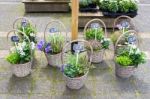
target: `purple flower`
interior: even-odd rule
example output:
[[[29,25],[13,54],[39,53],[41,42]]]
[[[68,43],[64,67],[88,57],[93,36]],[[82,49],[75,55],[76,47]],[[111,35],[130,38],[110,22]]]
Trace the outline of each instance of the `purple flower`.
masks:
[[[48,43],[45,48],[45,52],[48,53],[50,53],[52,50],[51,44],[49,43]]]
[[[43,51],[43,49],[45,45],[45,41],[43,40],[41,40],[37,45],[38,50]]]

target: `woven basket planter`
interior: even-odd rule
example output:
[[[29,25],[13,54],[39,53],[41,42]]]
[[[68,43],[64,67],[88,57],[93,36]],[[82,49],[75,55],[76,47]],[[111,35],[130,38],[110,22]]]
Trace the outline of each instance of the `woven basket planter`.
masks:
[[[127,78],[131,77],[134,73],[136,69],[135,66],[130,66],[126,67],[120,66],[120,65],[116,63],[115,66],[115,71],[117,76],[123,78]]]
[[[103,50],[95,51],[93,52],[92,57],[92,63],[99,63],[103,61],[104,53],[104,49],[101,49]],[[91,54],[91,52],[90,51],[87,52],[88,54],[89,57]]]
[[[80,77],[76,78],[72,78],[68,77],[64,74],[64,76],[66,80],[66,84],[68,88],[73,89],[77,89],[75,90],[80,89],[84,86],[85,80],[87,79],[88,71],[86,74]]]
[[[65,73],[63,73],[64,77],[66,80],[66,86],[71,89],[75,89],[75,90],[79,89],[83,87],[86,79],[87,79],[87,76],[89,71],[87,71],[83,76],[79,77],[71,78],[65,75]],[[83,42],[84,44],[87,43],[91,51],[91,56],[90,54],[89,58],[90,56],[89,61],[91,65],[92,57],[91,57],[93,53],[93,51],[92,47],[88,41],[82,40],[75,40],[73,41],[72,41],[66,44],[63,49],[61,55],[61,59],[63,66],[64,64],[64,56],[65,50],[69,45],[75,43],[76,42],[80,43],[78,42]],[[87,60],[88,62],[88,57]]]
[[[20,77],[24,77],[30,74],[32,70],[31,68],[32,62],[27,62],[29,63],[21,64],[17,64],[12,66],[12,71],[15,76]]]
[[[61,61],[61,53],[57,54],[55,54],[53,55],[49,54],[45,54],[49,65],[51,66],[60,68],[62,64]]]

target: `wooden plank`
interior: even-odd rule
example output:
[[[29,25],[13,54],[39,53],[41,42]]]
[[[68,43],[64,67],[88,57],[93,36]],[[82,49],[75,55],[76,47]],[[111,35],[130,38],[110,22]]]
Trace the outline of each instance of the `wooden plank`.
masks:
[[[72,40],[76,40],[78,37],[78,20],[79,6],[79,0],[72,0]]]
[[[70,0],[24,0],[21,2],[26,3],[70,3]]]

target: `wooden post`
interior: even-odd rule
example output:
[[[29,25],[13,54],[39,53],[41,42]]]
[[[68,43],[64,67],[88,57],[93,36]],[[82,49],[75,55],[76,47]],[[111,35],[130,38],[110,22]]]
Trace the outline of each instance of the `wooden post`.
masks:
[[[72,0],[72,40],[76,40],[78,37],[78,20],[79,6],[79,0]]]

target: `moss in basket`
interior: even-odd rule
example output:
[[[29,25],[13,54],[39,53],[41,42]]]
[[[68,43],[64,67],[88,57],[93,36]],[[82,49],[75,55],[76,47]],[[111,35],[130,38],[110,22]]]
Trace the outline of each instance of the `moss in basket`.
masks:
[[[78,62],[77,64],[77,56],[76,55],[72,55],[70,54],[67,58],[67,66],[62,67],[65,69],[63,71],[66,76],[73,78],[80,77],[86,74],[89,70],[91,64],[89,63],[87,58],[84,54],[84,57],[83,55],[79,55]]]
[[[139,64],[142,64],[146,62],[146,58],[145,53],[144,53],[138,49],[135,45],[128,45],[127,48],[126,47],[123,51],[122,49],[122,53],[119,54],[115,59],[115,61],[119,64],[124,67],[133,66],[137,67]]]
[[[90,41],[90,43],[92,46],[94,51],[97,51],[101,49],[108,49],[110,44],[110,40],[104,37],[104,32],[102,28],[97,29],[91,28],[92,29],[87,29],[87,30],[85,34],[86,36],[86,40]],[[87,48],[88,49],[89,49],[88,45]]]
[[[6,60],[12,64],[23,64],[29,62],[31,59],[31,53],[30,44],[25,42],[21,43],[20,43],[14,48],[12,48],[10,53],[6,58]]]

